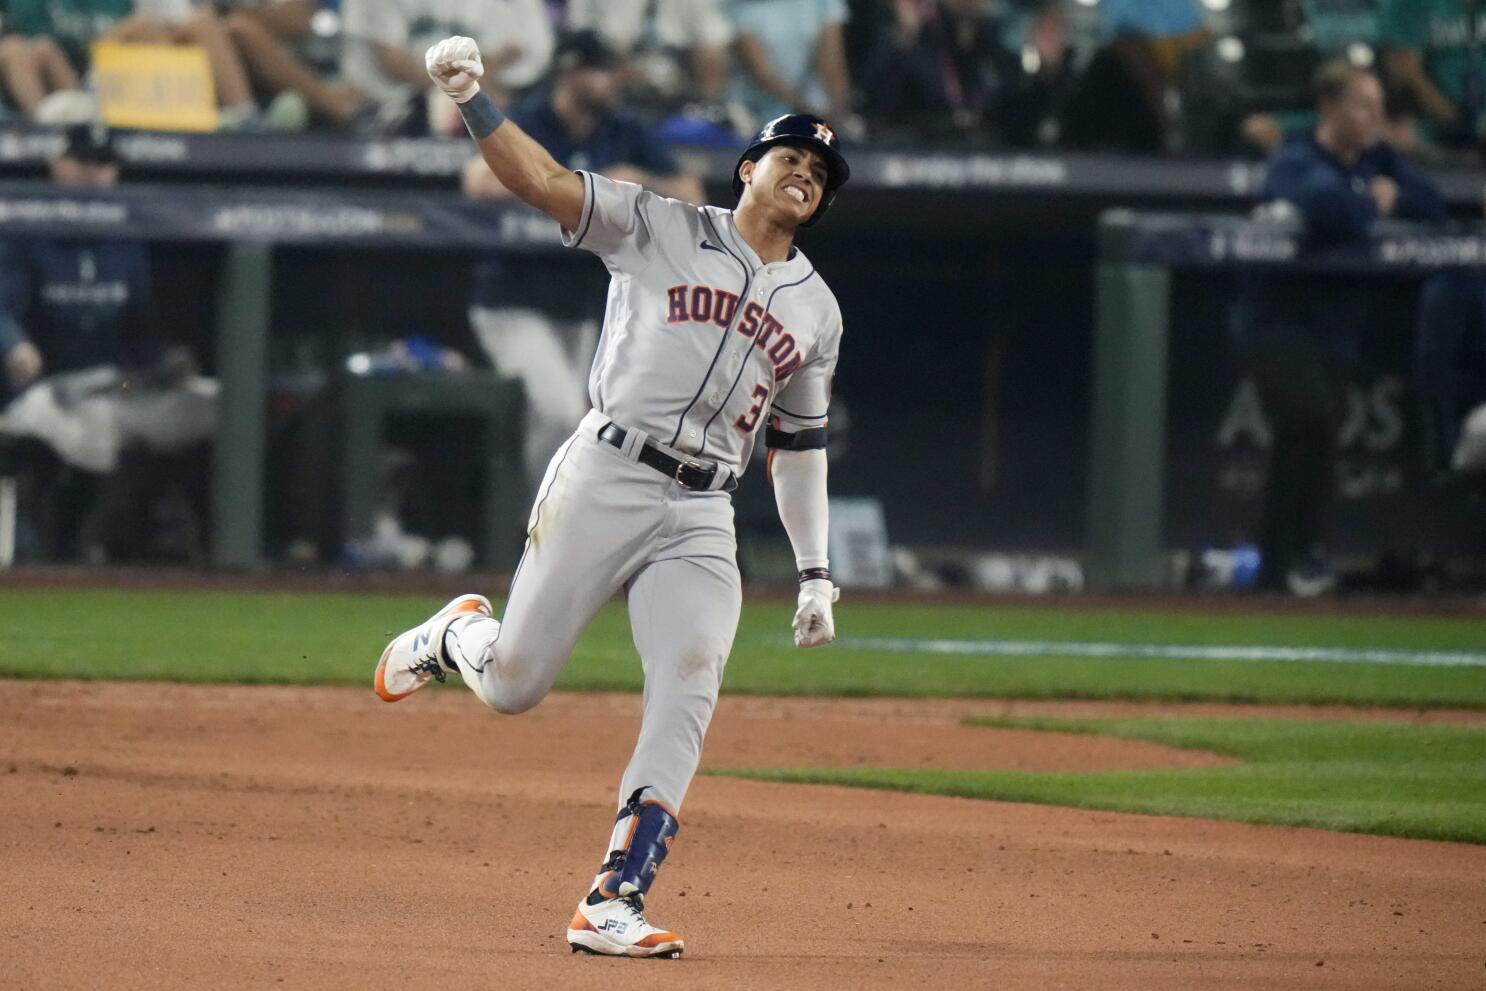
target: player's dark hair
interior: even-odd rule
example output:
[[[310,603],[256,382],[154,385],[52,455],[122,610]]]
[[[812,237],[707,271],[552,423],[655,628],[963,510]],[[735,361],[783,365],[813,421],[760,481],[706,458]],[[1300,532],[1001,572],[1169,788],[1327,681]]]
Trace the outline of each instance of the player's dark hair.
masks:
[[[1325,61],[1317,68],[1312,78],[1312,95],[1317,104],[1335,101],[1343,95],[1350,84],[1357,78],[1372,75],[1370,70],[1355,65],[1344,59],[1337,58]]]

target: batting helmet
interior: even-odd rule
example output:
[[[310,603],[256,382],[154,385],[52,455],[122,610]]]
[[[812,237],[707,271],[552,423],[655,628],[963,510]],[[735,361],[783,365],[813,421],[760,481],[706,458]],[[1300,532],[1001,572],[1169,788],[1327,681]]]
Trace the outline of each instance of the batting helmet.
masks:
[[[839,138],[823,119],[813,114],[798,113],[780,116],[766,123],[754,137],[735,165],[732,186],[734,195],[741,198],[744,186],[740,172],[742,164],[747,161],[756,161],[775,145],[801,146],[820,154],[827,164],[827,181],[819,206],[802,226],[811,226],[823,216],[833,201],[837,190],[849,179],[850,169],[839,149]]]

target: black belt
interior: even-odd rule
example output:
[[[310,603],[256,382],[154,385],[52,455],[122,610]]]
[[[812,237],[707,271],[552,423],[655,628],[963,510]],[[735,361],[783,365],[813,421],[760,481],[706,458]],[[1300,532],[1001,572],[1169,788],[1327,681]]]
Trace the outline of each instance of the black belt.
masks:
[[[640,449],[637,460],[671,478],[687,489],[698,491],[711,491],[714,478],[719,471],[727,472],[729,477],[719,489],[730,493],[737,488],[737,478],[727,469],[719,464],[709,467],[693,460],[680,460],[665,453],[648,441]],[[616,448],[622,448],[627,436],[627,430],[611,422],[602,427],[598,432],[598,438]]]

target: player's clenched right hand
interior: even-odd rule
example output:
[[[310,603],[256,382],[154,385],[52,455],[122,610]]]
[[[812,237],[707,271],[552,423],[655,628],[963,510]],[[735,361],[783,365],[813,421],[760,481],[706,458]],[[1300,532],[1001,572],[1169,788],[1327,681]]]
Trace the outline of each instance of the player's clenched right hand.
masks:
[[[468,37],[454,36],[439,42],[428,49],[425,59],[427,73],[441,89],[458,103],[464,103],[479,92],[479,81],[484,71],[480,53],[476,42]]]

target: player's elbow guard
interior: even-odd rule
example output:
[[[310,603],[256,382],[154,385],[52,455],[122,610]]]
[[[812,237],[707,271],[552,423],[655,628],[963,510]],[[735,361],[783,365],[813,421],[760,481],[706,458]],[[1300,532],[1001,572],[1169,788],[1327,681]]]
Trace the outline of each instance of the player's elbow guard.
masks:
[[[771,450],[800,451],[826,449],[828,440],[828,431],[825,426],[792,432],[786,432],[771,425],[766,428],[765,439],[766,446]]]

